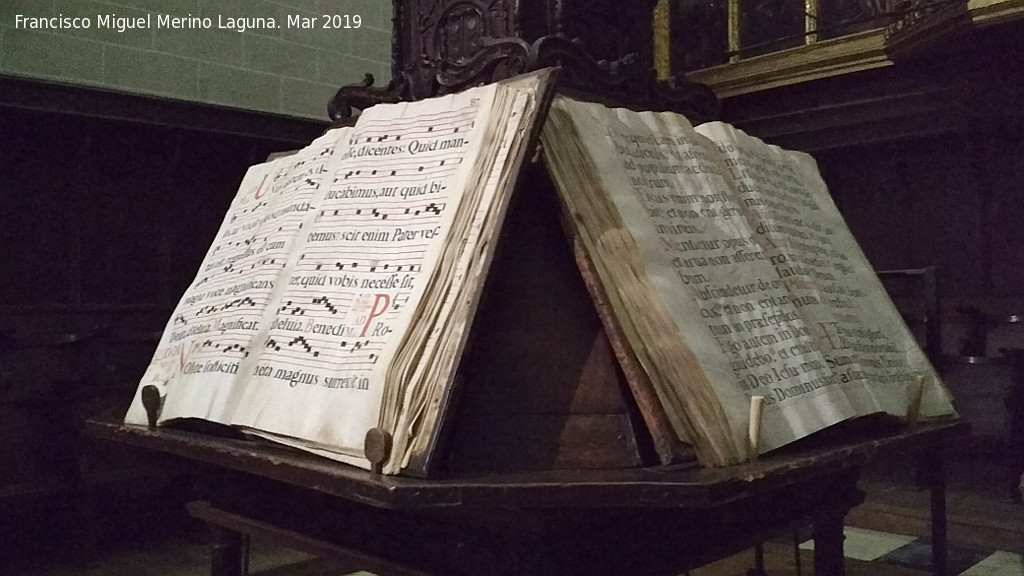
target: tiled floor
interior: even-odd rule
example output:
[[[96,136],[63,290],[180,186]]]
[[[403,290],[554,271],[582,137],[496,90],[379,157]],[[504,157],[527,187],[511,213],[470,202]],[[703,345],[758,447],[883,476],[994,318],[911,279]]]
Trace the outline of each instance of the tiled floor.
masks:
[[[847,526],[845,530],[844,552],[847,558],[887,565],[899,566],[925,572],[929,571],[931,563],[931,546],[927,539]],[[948,549],[948,571],[950,575],[983,576],[1024,576],[1024,566],[1018,553],[989,549],[978,549],[952,545]],[[813,550],[813,542],[809,541],[800,545],[802,549]]]
[[[1022,573],[1021,556],[1017,554],[1003,551],[998,551],[984,559],[967,570],[961,573],[961,576],[1020,576]]]
[[[175,537],[168,540],[140,546],[134,549],[112,552],[78,567],[65,564],[41,567],[23,572],[21,576],[198,576],[209,574],[210,562],[210,548],[196,539]],[[255,574],[286,566],[295,565],[311,559],[308,554],[259,542],[253,544],[250,556],[250,570]]]
[[[86,567],[57,566],[25,573],[21,576],[200,576],[208,574],[209,552],[206,546],[193,541],[173,540],[148,547],[141,551],[130,551],[109,555]],[[849,576],[922,576],[929,574],[930,548],[922,539],[847,526],[844,545]],[[256,541],[253,545],[250,569],[253,573],[263,576],[340,576],[351,573],[355,576],[373,576],[363,572],[354,572],[337,565],[314,559],[306,554]],[[1010,552],[950,547],[950,576],[1023,576],[1021,555]],[[788,576],[798,574],[792,543],[770,542],[765,545],[765,563],[769,576]],[[690,576],[744,576],[753,565],[753,553],[749,551],[693,571]],[[808,541],[801,545],[800,575],[813,576],[813,542]]]
[[[917,537],[900,535],[852,527],[845,527],[844,532],[845,537],[844,544],[844,553],[847,558],[868,561],[874,560],[898,548],[916,541]],[[814,550],[813,541],[808,541],[801,544],[801,549]]]

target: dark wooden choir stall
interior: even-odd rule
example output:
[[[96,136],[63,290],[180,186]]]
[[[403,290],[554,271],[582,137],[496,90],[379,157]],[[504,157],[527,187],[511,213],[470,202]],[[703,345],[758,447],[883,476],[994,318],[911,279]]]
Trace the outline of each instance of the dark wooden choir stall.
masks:
[[[701,469],[667,427],[607,307],[585,255],[563,228],[558,200],[541,164],[525,166],[503,233],[457,377],[459,397],[446,413],[442,441],[427,478],[382,476],[284,448],[222,434],[91,422],[91,435],[182,456],[196,464],[201,494],[188,511],[216,528],[212,572],[217,576],[245,574],[248,536],[259,535],[378,574],[610,575],[615,574],[677,575],[803,525],[814,525],[816,574],[843,575],[842,528],[844,515],[864,499],[856,484],[861,466],[881,451],[920,451],[933,459],[933,492],[941,545],[943,483],[937,447],[963,431],[957,424],[902,426],[872,420],[835,428],[750,464],[720,469]],[[640,108],[674,110],[697,123],[717,117],[717,100],[709,89],[678,78],[658,82],[653,71],[652,1],[506,0],[395,0],[394,80],[378,88],[369,76],[361,86],[343,87],[329,107],[333,121],[345,121],[355,107],[434,96],[542,67],[560,66],[560,90]]]

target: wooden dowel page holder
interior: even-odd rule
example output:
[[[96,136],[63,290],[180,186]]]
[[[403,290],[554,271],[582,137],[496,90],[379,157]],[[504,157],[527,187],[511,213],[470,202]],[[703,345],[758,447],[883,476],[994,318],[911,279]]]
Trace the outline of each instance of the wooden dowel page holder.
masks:
[[[914,376],[908,387],[908,398],[907,413],[905,419],[906,426],[912,426],[916,424],[918,420],[923,392],[924,382],[924,376],[920,374]]]
[[[378,427],[374,427],[367,431],[364,443],[364,455],[370,463],[372,473],[378,475],[381,473],[382,467],[389,457],[391,453],[393,442],[392,436],[386,431]]]
[[[761,427],[764,404],[764,398],[761,396],[753,396],[750,400],[750,409],[747,445],[748,453],[748,458],[751,463],[757,463],[759,459],[759,450]]]
[[[145,408],[149,427],[154,428],[156,427],[162,405],[162,399],[158,388],[154,385],[145,385],[141,392],[143,406]]]

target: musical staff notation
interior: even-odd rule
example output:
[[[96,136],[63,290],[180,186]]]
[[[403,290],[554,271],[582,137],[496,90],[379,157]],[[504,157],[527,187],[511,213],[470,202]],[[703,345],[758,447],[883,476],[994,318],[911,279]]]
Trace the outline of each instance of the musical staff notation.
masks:
[[[283,305],[278,308],[278,314],[286,313],[289,315],[305,315],[306,312],[314,310],[311,306],[317,306],[316,310],[323,309],[328,311],[333,315],[338,314],[340,310],[331,299],[325,296],[310,298],[309,305],[302,304],[298,304],[293,300],[287,300]],[[341,306],[347,305],[347,301],[346,303]]]
[[[247,208],[241,210],[238,214],[252,214],[256,212],[260,209],[264,207],[269,206],[269,201],[264,200],[259,202],[256,204]],[[237,219],[238,215],[233,215],[232,220]]]
[[[234,307],[239,307],[247,305],[253,307],[257,306],[257,304],[253,298],[247,296],[242,298],[233,300],[226,303],[222,306],[222,310],[227,310]]]
[[[351,342],[347,341],[341,341],[338,345],[343,349],[347,349],[351,353],[355,352],[367,347],[371,344],[371,340],[368,339],[366,340]]]
[[[452,169],[460,165],[462,161],[461,157],[448,157],[440,159],[431,159],[425,156],[429,153],[424,153],[424,158],[414,158],[397,164],[393,161],[386,163],[387,168],[367,169],[353,169],[338,173],[331,181],[336,184],[350,180],[386,177],[396,177],[413,174],[420,176],[429,175],[438,176],[449,173]]]
[[[225,354],[237,351],[248,354],[246,347],[239,343],[229,344],[223,344],[207,338],[200,346],[200,350],[211,349],[216,350]]]
[[[268,366],[293,366],[304,371],[318,368],[323,374],[349,370],[359,374],[384,361],[389,329],[397,329],[415,304],[410,297],[431,265],[424,261],[427,251],[448,235],[446,226],[458,199],[452,196],[451,177],[465,167],[466,144],[479,139],[474,130],[475,109],[466,108],[425,114],[403,121],[365,119],[357,130],[340,131],[337,151],[334,144],[271,162],[247,178],[197,279],[173,316],[180,342],[186,342],[196,354],[205,355],[206,371],[225,371],[226,361],[237,367],[241,356],[252,354]]]
[[[331,302],[328,297],[324,296],[320,296],[311,300],[311,304],[321,304],[333,314],[337,314],[338,310]]]
[[[348,368],[365,367],[376,364],[382,351],[382,343],[369,339],[347,340],[333,344],[327,341],[303,335],[291,337],[277,335],[268,337],[262,347],[274,355],[272,362],[281,363],[298,362],[308,365],[313,363],[336,370]]]
[[[378,260],[372,260],[354,261],[350,260],[348,261],[336,261],[329,263],[316,263],[314,269],[317,271],[325,270],[346,271],[362,271],[374,273],[417,272],[422,270],[422,263],[401,263],[385,262],[383,263]]]
[[[397,311],[401,309],[409,303],[410,297],[409,292],[400,293],[394,297],[391,307],[391,311]]]
[[[246,238],[225,242],[214,246],[213,255],[229,247],[247,246],[254,245],[260,242],[265,242],[269,240],[269,236],[264,236],[263,238],[259,238],[255,233],[253,235]]]
[[[202,306],[196,311],[195,316],[225,311],[237,307],[255,307],[260,305],[255,299],[249,296],[235,299],[220,305],[214,305]]]
[[[269,263],[266,261],[260,261],[259,263],[253,262],[246,266],[243,264],[237,267],[236,267],[234,263],[227,265],[221,269],[225,273],[234,273],[240,276],[247,273],[255,271],[259,272],[261,268],[257,267]],[[281,264],[277,264],[274,266],[279,266],[283,269],[286,265],[282,262]]]
[[[298,345],[314,357],[317,357],[321,354],[311,346],[304,336],[298,336],[283,344],[289,347]],[[274,338],[270,338],[265,342],[265,347],[274,349],[276,351],[282,351],[281,344]]]
[[[356,221],[370,219],[397,221],[411,221],[420,219],[420,217],[429,215],[440,216],[446,207],[446,202],[432,202],[418,206],[406,206],[388,207],[386,202],[381,201],[378,207],[353,207],[319,210],[317,221],[331,221],[336,219],[340,221],[351,219]]]
[[[456,110],[432,113],[397,121],[392,120],[388,121],[378,120],[364,122],[359,133],[352,135],[348,142],[350,145],[395,142],[440,135],[455,134],[467,131],[475,127],[475,118],[476,110],[471,109]]]
[[[375,249],[357,246],[349,246],[325,243],[321,245],[312,246],[299,256],[299,260],[295,265],[295,273],[323,272],[332,273],[388,274],[399,273],[418,273],[422,271],[425,257],[429,244],[425,243],[413,243],[397,246],[386,246]]]

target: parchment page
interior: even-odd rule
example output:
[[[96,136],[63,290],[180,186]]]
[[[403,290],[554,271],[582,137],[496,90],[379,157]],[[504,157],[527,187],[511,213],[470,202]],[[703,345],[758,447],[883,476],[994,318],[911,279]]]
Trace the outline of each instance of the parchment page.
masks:
[[[400,336],[408,330],[426,278],[431,277],[460,201],[468,171],[479,148],[482,125],[479,118],[493,99],[493,87],[427,101],[373,107],[362,114],[333,174],[323,199],[306,218],[297,258],[285,273],[286,282],[277,288],[257,340],[261,352],[243,366],[250,378],[231,418],[234,424],[339,453],[344,462],[366,466],[361,453],[366,430],[378,425],[385,386],[384,374],[393,357]]]
[[[339,139],[344,138],[348,130],[334,130],[296,154],[252,167],[246,174],[211,247],[199,268],[199,272],[175,309],[138,390],[149,383],[159,387],[164,397],[160,421],[185,417],[203,418],[224,423],[224,412],[234,401],[241,375],[239,368],[242,361],[253,352],[254,335],[260,328],[266,307],[300,231],[300,225],[311,207]],[[130,424],[146,424],[147,418],[138,391],[124,420]]]
[[[908,387],[916,373],[927,377],[920,415],[925,418],[954,413],[948,395],[935,372],[899,314],[837,210],[811,156],[769,145],[728,125],[716,122],[702,125],[697,130],[717,143],[726,163],[724,167],[742,201],[757,240],[809,327],[826,364],[835,371],[833,384],[844,389],[861,415],[883,410],[896,415],[906,415]],[[763,393],[777,402],[789,402],[817,392],[817,387],[795,377],[771,384]],[[805,365],[812,361],[798,348],[782,348],[788,373],[799,375]]]
[[[436,438],[435,431],[448,395],[486,272],[495,247],[494,243],[511,195],[512,163],[510,155],[521,152],[527,121],[536,112],[532,108],[538,80],[536,75],[519,81],[512,86],[524,85],[523,89],[512,88],[502,82],[491,110],[492,119],[483,138],[486,145],[483,155],[472,175],[473,183],[465,193],[464,209],[452,233],[464,241],[447,245],[438,281],[447,288],[431,309],[420,316],[422,346],[403,347],[403,356],[393,365],[394,371],[387,377],[396,385],[396,422],[392,425],[386,411],[384,425],[394,429],[394,455],[384,472],[395,472],[408,466],[414,457],[428,452]]]
[[[647,350],[666,349],[676,337],[687,350],[691,353],[701,372],[659,384],[659,361],[645,366],[668,412],[681,411],[690,419],[702,417],[692,405],[693,392],[703,376],[720,403],[734,447],[723,463],[745,458],[744,443],[751,395],[761,395],[775,382],[796,377],[804,381],[825,381],[832,375],[793,302],[743,214],[744,209],[721,170],[714,144],[699,136],[681,115],[612,109],[562,98],[554,106],[569,113],[579,134],[578,139],[597,168],[601,191],[609,197],[641,253],[643,271],[636,276],[649,280],[657,294],[657,303],[630,303],[630,278],[608,272],[607,262],[616,256],[602,237],[589,249],[607,253],[594,259],[606,287],[619,318],[634,317],[633,324],[643,324],[643,310],[663,305],[674,326],[674,334],[650,334],[641,327],[635,336]],[[797,402],[767,402],[762,426],[761,449],[767,451],[856,414],[840,390],[821,386],[816,394],[803,395]],[[807,369],[792,376],[780,349],[806,348]],[[714,422],[705,420],[692,434],[706,434]]]

